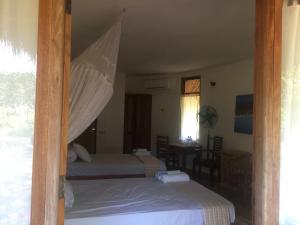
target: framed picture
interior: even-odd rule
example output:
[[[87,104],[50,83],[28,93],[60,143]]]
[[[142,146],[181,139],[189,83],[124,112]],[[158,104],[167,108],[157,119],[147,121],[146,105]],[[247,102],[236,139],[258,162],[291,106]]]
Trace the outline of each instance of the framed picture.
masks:
[[[253,94],[248,94],[250,95],[242,95],[236,96],[235,118],[234,130],[234,132],[238,133],[251,134],[253,133]]]

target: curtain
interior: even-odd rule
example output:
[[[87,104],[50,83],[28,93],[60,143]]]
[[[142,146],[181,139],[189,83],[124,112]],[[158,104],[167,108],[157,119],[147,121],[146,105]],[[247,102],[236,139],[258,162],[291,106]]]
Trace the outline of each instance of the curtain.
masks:
[[[198,95],[183,95],[181,98],[181,140],[185,140],[189,137],[191,137],[193,141],[198,141],[199,139],[199,120],[200,100],[200,96]]]
[[[281,163],[280,194],[280,225],[293,225],[300,224],[299,201],[300,203],[300,181],[299,177],[300,165],[299,161],[300,157],[300,149],[299,145],[300,131],[300,6],[296,4],[288,6],[288,1],[285,0],[283,10],[283,42],[282,65],[282,94],[281,139]]]
[[[69,125],[69,131],[68,142],[70,143],[80,135],[99,115],[105,107],[113,95],[113,86],[115,77],[121,31],[121,20],[119,20],[113,27],[72,62],[71,75],[72,73],[70,88],[70,102]]]

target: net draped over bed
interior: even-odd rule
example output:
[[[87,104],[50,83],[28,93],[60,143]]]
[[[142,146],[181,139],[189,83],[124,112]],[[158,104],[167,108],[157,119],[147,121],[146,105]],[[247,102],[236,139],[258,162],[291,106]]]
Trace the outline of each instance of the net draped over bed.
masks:
[[[109,29],[106,33],[87,49],[78,57],[72,61],[71,72],[70,97],[69,126],[69,130],[68,143],[72,142],[75,139],[94,121],[103,110],[113,95],[113,86],[115,77],[121,31],[121,20],[120,20]]]

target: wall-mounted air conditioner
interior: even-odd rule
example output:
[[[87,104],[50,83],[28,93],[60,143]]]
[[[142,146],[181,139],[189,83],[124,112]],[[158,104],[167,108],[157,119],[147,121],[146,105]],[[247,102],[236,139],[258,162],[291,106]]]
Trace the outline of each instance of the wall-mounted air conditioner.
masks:
[[[160,90],[169,89],[170,87],[170,80],[168,79],[148,79],[150,80],[145,80],[144,82],[144,86],[146,89],[153,90]]]

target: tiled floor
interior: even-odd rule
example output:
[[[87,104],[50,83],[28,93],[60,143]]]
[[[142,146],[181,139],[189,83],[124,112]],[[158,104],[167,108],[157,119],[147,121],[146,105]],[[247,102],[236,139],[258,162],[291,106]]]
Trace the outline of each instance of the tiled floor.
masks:
[[[230,201],[234,204],[236,212],[236,221],[233,225],[251,225],[252,214],[251,211],[251,196],[244,196],[241,191],[234,191],[230,189],[222,187],[221,186],[220,184],[216,183],[212,186],[209,181],[208,176],[206,177],[204,176],[201,180],[197,180],[199,183],[216,192]]]

